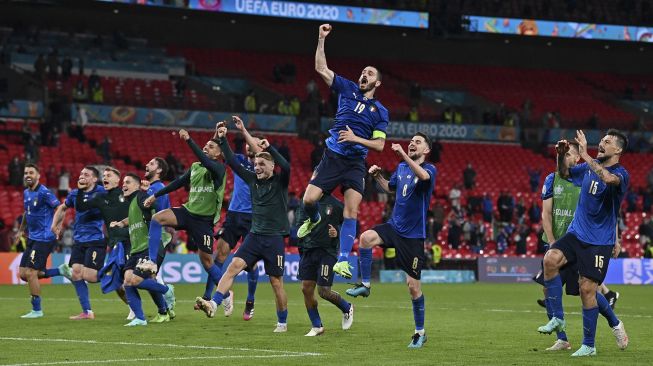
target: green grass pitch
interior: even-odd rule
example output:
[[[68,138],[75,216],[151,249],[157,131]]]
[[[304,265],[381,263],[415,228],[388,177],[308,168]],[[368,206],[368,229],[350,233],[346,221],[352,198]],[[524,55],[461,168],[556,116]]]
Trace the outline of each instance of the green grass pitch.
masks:
[[[98,285],[91,285],[91,302],[97,318],[92,321],[72,321],[67,318],[80,310],[72,285],[44,286],[42,295],[45,318],[24,321],[18,317],[31,309],[25,286],[0,286],[0,365],[104,365],[218,365],[539,365],[558,364],[581,365],[653,365],[653,295],[649,286],[611,286],[621,293],[616,312],[624,322],[630,337],[628,350],[619,350],[605,320],[600,317],[597,332],[598,356],[591,359],[571,359],[570,354],[580,346],[582,331],[579,298],[564,297],[572,351],[551,353],[543,350],[554,342],[556,337],[537,334],[536,328],[546,322],[546,314],[534,301],[543,293],[536,284],[513,284],[424,285],[428,341],[423,349],[409,350],[407,346],[413,331],[412,309],[406,286],[395,284],[374,284],[371,297],[352,300],[356,306],[354,325],[348,332],[340,329],[341,314],[334,306],[321,300],[319,308],[326,331],[323,336],[312,338],[302,336],[311,328],[298,284],[286,285],[289,301],[288,333],[273,334],[276,317],[271,290],[267,283],[260,282],[257,294],[255,317],[249,322],[242,321],[246,285],[236,285],[236,308],[231,318],[225,318],[220,311],[213,320],[193,310],[193,299],[204,290],[201,285],[177,285],[177,319],[165,324],[151,324],[146,327],[124,328],[127,307],[113,294],[101,295]],[[154,315],[154,307],[148,295],[142,294],[146,315]],[[346,287],[339,284],[334,287],[343,294]]]

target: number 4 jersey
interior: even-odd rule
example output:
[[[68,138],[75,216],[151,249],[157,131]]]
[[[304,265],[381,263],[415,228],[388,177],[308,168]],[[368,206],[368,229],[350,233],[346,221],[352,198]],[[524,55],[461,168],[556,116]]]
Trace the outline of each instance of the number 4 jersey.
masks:
[[[610,173],[620,178],[620,185],[607,185],[596,173],[592,171],[586,162],[570,168],[570,173],[573,184],[581,188],[579,202],[572,222],[568,232],[575,234],[578,239],[585,243],[595,245],[614,245],[616,241],[616,231],[617,219],[621,203],[628,188],[630,178],[628,173],[624,167],[619,164],[604,168]]]
[[[396,191],[396,199],[391,218],[389,223],[399,235],[405,238],[411,238],[426,239],[426,230],[427,212],[429,208],[431,196],[435,186],[437,170],[435,166],[426,162],[422,163],[421,167],[426,170],[430,177],[427,180],[421,181],[415,175],[406,162],[401,162],[389,180],[389,188]]]

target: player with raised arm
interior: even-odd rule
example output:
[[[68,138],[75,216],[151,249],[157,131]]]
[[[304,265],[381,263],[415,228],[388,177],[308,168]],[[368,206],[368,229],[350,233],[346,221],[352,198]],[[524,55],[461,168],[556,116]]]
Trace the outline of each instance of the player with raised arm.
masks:
[[[362,283],[346,291],[349,296],[370,296],[372,256],[372,247],[379,245],[396,248],[396,260],[398,265],[407,275],[407,283],[412,301],[415,326],[415,332],[408,348],[421,348],[427,340],[424,328],[425,305],[420,281],[422,269],[425,261],[424,250],[424,241],[426,237],[427,212],[429,208],[431,196],[434,190],[437,171],[435,166],[425,161],[430,151],[431,141],[424,133],[418,133],[410,140],[407,154],[399,144],[392,144],[391,149],[403,160],[388,181],[381,174],[381,168],[375,165],[370,168],[369,172],[384,191],[388,193],[395,192],[395,204],[389,221],[363,233],[360,238],[359,248],[361,268]]]
[[[44,316],[41,305],[41,291],[39,278],[47,278],[45,271],[52,273],[58,269],[45,270],[48,257],[56,245],[55,236],[50,229],[55,208],[61,204],[48,188],[39,183],[40,177],[39,167],[34,164],[25,164],[23,181],[26,188],[24,192],[24,211],[16,240],[18,241],[26,228],[28,232],[27,244],[19,265],[19,275],[22,280],[27,282],[31,297],[32,310],[20,318],[39,318]]]
[[[580,187],[575,186],[568,176],[563,176],[557,171],[546,176],[541,195],[543,201],[542,222],[544,231],[542,239],[551,244],[566,233],[575,213],[580,193]],[[566,295],[580,296],[578,268],[574,262],[561,267],[559,272],[562,283],[565,287]],[[566,172],[572,167],[576,166],[580,157],[577,142],[561,142],[556,145],[556,152],[565,156],[556,161],[564,166],[561,171]],[[565,330],[556,331],[557,338],[555,343],[545,350],[551,351],[566,350],[571,349]],[[601,314],[607,319],[610,325],[611,320],[616,319],[608,300],[599,292],[597,298]],[[550,320],[553,316],[551,308],[544,288],[545,298],[544,303],[547,310],[547,315]],[[541,270],[533,279],[544,287],[544,274]],[[614,322],[611,326],[617,326]]]
[[[120,171],[108,165],[104,170],[102,174],[102,184],[107,193],[99,194],[90,199],[84,199],[84,195],[77,195],[75,205],[76,212],[84,212],[93,209],[98,209],[105,224],[107,235],[107,245],[113,250],[117,250],[119,245],[122,245],[126,256],[128,256],[130,248],[129,235],[128,230],[124,228],[110,227],[110,222],[120,220],[127,215],[129,204],[124,198],[122,190],[119,186],[121,177]],[[119,287],[116,292],[123,301],[128,304],[123,287]],[[128,317],[132,316],[133,312],[130,308],[130,313]]]
[[[147,325],[142,307],[141,299],[137,289],[143,289],[149,291],[158,309],[158,314],[149,322],[156,323],[161,323],[170,321],[170,306],[164,297],[174,298],[174,288],[170,285],[160,284],[153,278],[154,274],[142,271],[136,268],[137,263],[149,255],[149,228],[154,209],[145,207],[144,202],[149,196],[148,192],[140,190],[141,186],[140,178],[136,174],[128,173],[123,181],[123,190],[126,199],[129,203],[128,216],[121,220],[110,223],[110,227],[119,228],[128,227],[131,244],[130,256],[125,266],[124,286],[129,303],[135,314],[135,318],[125,326],[129,327]],[[167,243],[160,236],[159,241],[160,248],[164,248]],[[169,234],[164,232],[164,236],[169,238]]]
[[[97,272],[103,267],[106,254],[106,243],[103,231],[103,220],[99,210],[95,208],[87,211],[76,211],[73,227],[73,234],[74,243],[69,263],[72,267],[72,274],[68,266],[62,268],[61,274],[73,282],[83,313],[69,317],[73,320],[95,319],[95,315],[91,309],[88,286],[86,282],[97,282]],[[97,195],[102,195],[106,192],[104,188],[98,185],[99,173],[94,166],[86,166],[81,171],[77,184],[78,188],[69,193],[64,203],[58,206],[55,213],[51,229],[58,239],[61,235],[64,213],[69,208],[76,208],[77,196],[81,194],[83,200],[91,200]]]
[[[215,263],[221,269],[231,250],[233,250],[239,241],[244,239],[250,230],[252,219],[252,206],[249,186],[236,174],[234,174],[233,192],[223,225],[216,234],[217,244],[215,256]],[[246,142],[246,155],[236,153],[235,157],[243,168],[253,172],[256,153],[262,151],[258,145],[259,139],[250,135],[240,117],[234,116],[233,119],[236,127],[242,134]],[[247,272],[248,282],[248,293],[243,316],[244,321],[250,320],[254,314],[255,293],[259,275],[257,266]],[[208,277],[203,298],[210,301],[216,285]]]
[[[328,68],[324,49],[325,39],[332,30],[331,24],[324,24],[319,27],[318,43],[315,58],[315,68],[317,72],[332,90],[338,94],[338,107],[334,120],[334,125],[329,131],[329,136],[326,140],[326,148],[321,161],[315,170],[303,196],[303,205],[308,218],[298,230],[298,238],[306,237],[320,221],[318,201],[323,194],[328,194],[340,184],[344,191],[344,219],[340,235],[340,251],[338,261],[334,267],[334,272],[346,278],[351,278],[350,266],[348,260],[356,235],[358,209],[364,192],[366,170],[365,159],[369,149],[381,152],[384,147],[389,117],[388,110],[374,97],[376,90],[381,84],[381,74],[377,67],[368,66],[363,69],[357,84],[338,75]]]
[[[315,289],[317,284],[319,296],[333,304],[341,310],[343,315],[342,322],[342,330],[349,330],[353,322],[354,306],[345,300],[336,292],[331,289],[334,275],[332,269],[337,259],[339,242],[338,237],[338,232],[343,220],[343,204],[331,195],[323,195],[320,201],[320,214],[323,219],[313,229],[309,235],[299,240],[300,261],[299,266],[298,278],[302,280],[302,290],[304,297],[304,301],[312,327],[306,336],[318,336],[324,333],[324,328],[318,310],[318,303],[315,297]],[[297,217],[296,222],[303,222],[306,215],[300,207]]]
[[[580,157],[586,162],[569,168],[560,162],[569,147],[565,140],[560,142],[558,173],[563,176],[569,176],[573,184],[580,187],[580,196],[575,214],[566,234],[557,240],[546,253],[544,259],[544,282],[546,289],[547,301],[551,309],[552,319],[545,325],[538,328],[538,332],[549,333],[566,329],[562,304],[562,280],[558,270],[566,264],[577,264],[580,280],[580,290],[583,318],[583,341],[581,346],[572,356],[593,356],[597,354],[595,344],[595,334],[600,302],[597,289],[607,273],[610,257],[619,254],[616,228],[619,209],[628,187],[630,177],[625,168],[619,164],[619,159],[626,151],[628,140],[626,136],[617,130],[610,129],[600,141],[596,160],[587,153],[587,141],[583,132],[579,130],[575,139],[578,144]],[[622,322],[614,316],[608,320],[620,349],[626,349],[629,340]]]
[[[179,132],[179,137],[187,143],[199,161],[192,164],[189,170],[165,187],[160,189],[149,196],[144,202],[144,207],[148,208],[153,206],[158,198],[185,186],[190,184],[190,190],[187,202],[180,207],[168,208],[162,210],[153,215],[149,231],[148,258],[160,251],[161,230],[152,227],[154,222],[162,226],[167,226],[188,231],[189,239],[199,246],[199,258],[204,268],[216,285],[219,281],[222,272],[214,262],[213,253],[213,227],[219,219],[224,193],[226,177],[225,165],[219,161],[222,152],[216,140],[218,126],[213,139],[209,140],[202,149],[192,140],[188,132],[182,128]],[[145,259],[135,266],[144,273],[156,273],[159,266],[150,259]],[[157,249],[152,250],[153,242]]]
[[[218,305],[233,295],[230,291],[234,279],[242,270],[253,267],[259,260],[263,260],[275,296],[278,322],[274,332],[287,332],[287,298],[283,285],[285,249],[284,236],[289,235],[289,223],[286,215],[279,214],[287,212],[287,195],[290,176],[290,165],[268,141],[263,139],[259,142],[259,146],[263,151],[255,154],[255,172],[250,171],[243,167],[235,157],[229,146],[226,137],[227,131],[226,127],[221,127],[218,131],[218,139],[228,165],[247,183],[250,189],[252,202],[252,226],[250,232],[234,255],[232,260],[220,282],[212,300],[208,301],[200,297],[196,299],[197,305],[210,317],[214,317]],[[275,163],[281,168],[280,174],[274,174]]]

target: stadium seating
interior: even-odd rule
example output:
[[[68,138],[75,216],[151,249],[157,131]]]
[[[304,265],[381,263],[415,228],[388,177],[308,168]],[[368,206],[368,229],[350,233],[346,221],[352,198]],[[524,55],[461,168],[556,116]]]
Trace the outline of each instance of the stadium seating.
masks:
[[[378,96],[390,110],[395,119],[404,119],[411,102],[407,99],[409,82],[418,81],[423,88],[446,89],[462,89],[482,97],[495,104],[504,103],[509,110],[521,110],[525,100],[530,99],[532,103],[531,119],[538,122],[546,112],[559,112],[562,117],[562,128],[582,125],[595,113],[599,116],[600,128],[630,126],[635,117],[611,104],[612,95],[600,95],[590,83],[575,73],[544,70],[480,66],[432,64],[412,64],[388,62],[381,62],[377,65],[384,71],[384,87],[379,89]],[[258,83],[283,95],[296,95],[302,98],[306,96],[305,84],[310,80],[318,78],[313,69],[313,59],[309,56],[230,50],[181,48],[170,47],[169,52],[174,55],[182,55],[196,64],[198,72],[210,75],[238,75],[250,78]],[[329,58],[329,67],[347,77],[356,78],[362,69],[364,60],[352,60]],[[289,84],[277,83],[273,80],[272,71],[274,66],[291,62],[297,67],[296,82]],[[438,120],[434,110],[428,106],[422,105],[419,112],[423,120]],[[612,91],[622,92],[625,85],[635,85],[638,77],[633,76],[630,81],[624,81],[611,86]],[[321,82],[317,84],[324,98],[328,96],[328,88]],[[622,76],[602,75],[608,80],[620,80]]]
[[[437,165],[438,171],[436,193],[431,201],[440,200],[448,210],[447,196],[451,187],[462,181],[462,171],[469,161],[477,172],[475,194],[488,193],[495,204],[500,191],[507,190],[515,196],[524,197],[527,208],[533,201],[539,201],[539,192],[530,192],[527,169],[542,169],[542,181],[548,172],[554,169],[553,158],[547,158],[515,145],[443,142],[442,162]],[[101,142],[106,135],[112,139],[111,152],[114,157],[112,164],[124,172],[133,171],[142,174],[144,164],[155,156],[165,156],[171,151],[186,167],[196,160],[191,152],[174,131],[160,128],[126,127],[92,125],[86,128],[85,133],[89,141]],[[55,165],[57,171],[64,166],[72,173],[73,181],[76,174],[85,164],[102,160],[90,146],[63,135],[57,148],[41,148],[41,166]],[[290,148],[292,171],[289,191],[301,196],[311,174],[310,157],[313,146],[308,142],[293,135],[277,134],[268,134],[269,139],[274,145],[285,141]],[[632,175],[631,186],[637,188],[645,186],[645,175],[653,166],[653,159],[648,154],[628,154],[622,161]],[[643,213],[628,213],[625,220],[628,228],[624,233],[624,246],[631,255],[641,255],[641,247],[637,241],[637,230]],[[380,222],[385,202],[362,202],[359,217],[360,229],[365,230]],[[2,218],[8,223],[19,215],[22,209],[22,199],[20,190],[0,185],[0,198],[7,197],[9,209],[3,211]],[[472,258],[476,256],[468,246],[463,244],[458,250],[450,249],[446,243],[447,227],[446,223],[437,240],[443,247],[443,258]],[[377,164],[387,171],[393,170],[399,160],[390,149],[386,148],[382,153],[371,152],[368,158],[368,164]],[[23,148],[20,144],[8,144],[8,151],[0,151],[0,164],[5,168],[13,155],[22,154]],[[213,135],[210,131],[191,131],[191,135],[200,146]],[[536,234],[531,234],[527,240],[527,255],[535,255],[537,242]],[[187,193],[181,190],[171,194],[171,202],[176,205],[182,203]],[[483,254],[496,255],[496,245],[490,240]],[[225,198],[229,199],[232,191],[233,177],[229,173]],[[8,129],[20,129],[21,125],[17,123],[7,123]],[[7,169],[0,170],[1,181],[6,182]],[[504,255],[514,255],[515,247],[510,245]],[[488,237],[492,237],[493,227],[487,226]],[[386,147],[393,142],[388,140]],[[339,192],[335,192],[337,196],[342,197]]]

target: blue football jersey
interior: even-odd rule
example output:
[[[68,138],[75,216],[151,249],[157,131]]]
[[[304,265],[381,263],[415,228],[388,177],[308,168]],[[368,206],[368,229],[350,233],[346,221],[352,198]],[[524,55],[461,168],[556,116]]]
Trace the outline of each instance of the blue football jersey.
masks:
[[[596,245],[614,245],[616,241],[616,228],[618,215],[621,203],[627,191],[630,178],[628,173],[624,167],[618,164],[604,169],[620,178],[620,184],[616,186],[608,185],[592,171],[586,162],[569,169],[573,184],[582,188],[581,189],[578,205],[572,222],[568,230],[569,233],[574,233],[578,239],[586,243]]]
[[[166,194],[156,198],[154,206],[155,211],[158,212],[170,208],[171,206],[168,194]],[[166,186],[160,181],[154,181],[150,186],[147,191],[147,195],[149,196],[153,195],[157,192]]]
[[[426,234],[427,212],[429,208],[431,196],[435,186],[437,171],[435,166],[426,162],[422,163],[421,167],[427,171],[431,179],[421,181],[417,178],[406,162],[401,162],[389,180],[389,188],[396,191],[396,198],[391,218],[388,222],[396,231],[401,237],[410,238],[426,239]]]
[[[335,75],[331,88],[338,93],[338,108],[334,120],[334,125],[329,131],[330,136],[326,139],[326,144],[329,149],[337,153],[348,157],[361,158],[365,158],[369,149],[361,145],[350,143],[338,143],[338,136],[340,131],[346,130],[347,125],[353,131],[356,136],[366,139],[381,138],[385,138],[387,128],[389,121],[389,114],[387,109],[377,100],[364,97],[357,84],[338,75]]]
[[[229,211],[252,214],[252,207],[250,189],[247,183],[242,180],[237,174],[233,174],[234,178],[234,186],[228,210]],[[254,171],[254,166],[246,156],[242,154],[236,154],[235,157],[242,167],[252,172]]]
[[[73,236],[75,243],[84,243],[104,240],[103,225],[103,218],[99,209],[94,208],[89,210],[80,212],[76,210],[73,228],[74,233]],[[73,189],[68,195],[65,201],[65,205],[70,208],[75,208],[76,198],[80,193],[78,189]],[[85,200],[93,198],[97,195],[106,193],[105,189],[100,185],[96,185],[92,191],[88,192],[82,192]]]
[[[51,230],[52,223],[55,209],[60,203],[56,196],[54,196],[48,188],[43,185],[39,184],[35,190],[24,189],[24,205],[26,225],[28,233],[28,238],[35,241],[46,242],[54,241],[56,238],[54,234]]]

